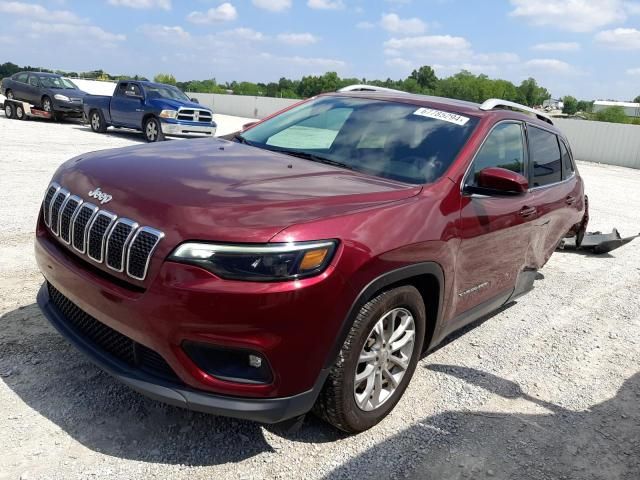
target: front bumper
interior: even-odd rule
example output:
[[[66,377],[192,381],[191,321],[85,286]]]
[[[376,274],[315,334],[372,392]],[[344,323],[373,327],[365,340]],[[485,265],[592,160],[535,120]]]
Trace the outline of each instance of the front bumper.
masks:
[[[53,107],[54,111],[69,114],[76,114],[81,115],[83,112],[83,102],[69,102],[53,99]]]
[[[256,421],[264,423],[277,423],[306,413],[311,409],[329,372],[327,368],[323,370],[311,390],[290,397],[259,399],[217,395],[196,390],[180,384],[161,379],[129,366],[98,348],[71,328],[58,308],[52,302],[45,282],[38,293],[37,302],[44,315],[61,334],[95,364],[131,388],[151,398],[176,406],[192,410],[213,414]]]
[[[200,124],[185,122],[175,122],[162,120],[161,124],[161,128],[164,135],[186,137],[206,137],[208,136],[213,137],[215,134],[217,126],[215,123],[209,124]]]

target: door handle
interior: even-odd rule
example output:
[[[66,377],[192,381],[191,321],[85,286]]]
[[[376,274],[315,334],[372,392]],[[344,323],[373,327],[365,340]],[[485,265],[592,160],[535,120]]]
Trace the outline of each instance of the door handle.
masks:
[[[526,218],[530,217],[536,214],[538,210],[534,207],[527,207],[525,206],[519,211],[519,215]]]
[[[568,205],[572,205],[575,202],[576,198],[577,197],[573,196],[569,195],[570,196],[567,196],[565,200]]]

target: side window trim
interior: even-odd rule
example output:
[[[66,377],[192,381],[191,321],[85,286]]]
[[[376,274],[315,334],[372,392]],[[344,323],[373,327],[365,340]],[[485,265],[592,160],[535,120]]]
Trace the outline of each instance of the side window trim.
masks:
[[[465,186],[466,186],[474,164],[478,155],[481,151],[488,139],[497,127],[503,124],[516,124],[520,126],[522,139],[524,157],[523,159],[525,176],[528,178],[527,173],[529,169],[529,158],[528,143],[526,135],[526,126],[524,122],[514,119],[503,119],[493,124],[474,153],[472,158],[466,170],[461,183],[461,191],[464,191]]]

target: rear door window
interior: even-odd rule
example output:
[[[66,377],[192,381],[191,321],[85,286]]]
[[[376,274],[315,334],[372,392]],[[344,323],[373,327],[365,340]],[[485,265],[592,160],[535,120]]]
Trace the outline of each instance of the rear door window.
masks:
[[[528,126],[529,148],[533,169],[533,187],[543,186],[558,182],[562,180],[562,161],[557,136],[553,133],[532,126]]]
[[[501,123],[493,128],[475,157],[466,184],[468,185],[477,186],[477,180],[479,172],[485,168],[496,167],[513,171],[525,176],[525,151],[523,133],[522,127],[520,123]]]
[[[573,163],[570,152],[564,142],[564,141],[560,140],[560,146],[562,157],[562,164],[563,174],[562,178],[567,179],[571,177],[574,173],[575,169]]]
[[[27,83],[28,74],[26,73],[20,73],[22,74],[18,74],[15,76],[15,80],[22,83]]]

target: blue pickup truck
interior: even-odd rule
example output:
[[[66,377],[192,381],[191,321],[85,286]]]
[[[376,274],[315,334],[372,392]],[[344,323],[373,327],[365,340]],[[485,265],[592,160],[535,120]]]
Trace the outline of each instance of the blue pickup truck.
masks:
[[[189,137],[194,136],[214,136],[216,129],[212,111],[189,99],[184,93],[174,86],[144,81],[127,81],[119,81],[112,96],[87,95],[84,99],[84,113],[93,131],[104,134],[109,126],[134,129],[142,131],[146,140],[150,142],[163,141],[165,136]]]

